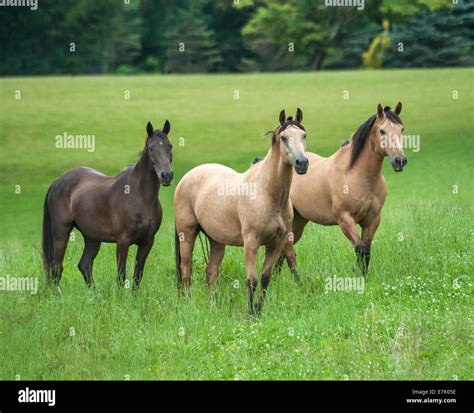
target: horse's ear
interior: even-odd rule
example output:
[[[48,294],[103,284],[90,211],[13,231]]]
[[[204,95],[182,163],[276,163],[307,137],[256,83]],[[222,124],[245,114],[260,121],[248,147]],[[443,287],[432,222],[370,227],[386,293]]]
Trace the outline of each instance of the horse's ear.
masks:
[[[154,129],[151,123],[152,122],[148,122],[146,129],[147,131],[148,136],[152,136],[154,132]]]
[[[384,111],[382,106],[379,102],[377,109],[377,115],[379,118],[383,118],[384,116]]]
[[[165,122],[162,130],[164,134],[168,135],[170,131],[171,127],[170,123],[167,119]]]
[[[297,122],[301,123],[303,118],[303,114],[300,108],[297,108],[296,117]]]
[[[395,109],[395,112],[398,116],[401,113],[402,109],[402,103],[400,102],[399,101]]]
[[[285,123],[286,119],[285,110],[283,110],[280,112],[279,119],[280,125],[283,125]]]

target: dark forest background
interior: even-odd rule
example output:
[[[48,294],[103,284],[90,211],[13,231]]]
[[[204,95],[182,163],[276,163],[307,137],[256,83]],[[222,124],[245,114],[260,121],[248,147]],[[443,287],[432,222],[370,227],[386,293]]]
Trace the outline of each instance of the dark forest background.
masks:
[[[26,7],[0,7],[0,75],[26,75],[111,73],[128,74],[145,72],[160,73],[272,71],[336,69],[352,68],[473,66],[473,53],[474,33],[474,5],[473,1],[433,0],[365,0],[364,11],[354,7],[327,7],[324,0],[132,0],[38,0],[38,9],[34,11]]]

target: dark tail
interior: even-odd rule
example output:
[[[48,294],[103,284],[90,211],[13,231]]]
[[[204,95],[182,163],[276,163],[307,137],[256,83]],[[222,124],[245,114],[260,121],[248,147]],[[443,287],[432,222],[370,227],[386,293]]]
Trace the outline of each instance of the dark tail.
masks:
[[[210,255],[210,245],[209,236],[201,229],[203,228],[199,228],[198,236],[206,265],[208,264]],[[204,238],[204,242],[201,236],[201,233],[203,233],[205,237]]]
[[[49,211],[48,206],[48,198],[51,188],[51,186],[47,192],[44,203],[43,223],[42,236],[42,255],[44,267],[48,275],[50,274],[52,264],[53,254],[53,239],[51,225],[51,220]]]
[[[180,241],[179,236],[177,232],[176,225],[175,227],[175,255],[176,269],[177,281],[178,287],[181,287],[182,283],[181,269],[181,264],[180,245]]]

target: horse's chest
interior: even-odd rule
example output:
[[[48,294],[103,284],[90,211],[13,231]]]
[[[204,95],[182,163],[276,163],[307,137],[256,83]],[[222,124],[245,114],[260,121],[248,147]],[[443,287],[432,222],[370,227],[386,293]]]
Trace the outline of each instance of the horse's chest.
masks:
[[[373,218],[373,216],[377,215],[380,210],[382,205],[378,198],[374,196],[369,196],[358,199],[352,206],[352,215],[358,223],[365,220]]]
[[[276,214],[270,214],[269,219],[262,222],[262,231],[264,243],[267,243],[277,241],[284,237],[286,233],[290,230],[291,226],[291,217],[286,213],[280,213]]]
[[[154,234],[157,230],[159,226],[160,222],[159,218],[159,214],[151,212],[152,213],[135,212],[137,213],[133,214],[130,221],[133,238],[137,239],[145,236]]]

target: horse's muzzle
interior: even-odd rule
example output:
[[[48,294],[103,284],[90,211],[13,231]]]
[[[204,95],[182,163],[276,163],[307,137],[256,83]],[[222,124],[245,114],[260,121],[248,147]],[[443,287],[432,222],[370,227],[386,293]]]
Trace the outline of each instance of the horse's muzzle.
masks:
[[[391,161],[392,166],[395,172],[399,172],[403,171],[404,167],[407,165],[408,161],[406,157],[402,155],[397,155],[393,157]]]
[[[306,173],[308,169],[309,163],[307,158],[305,157],[300,157],[295,160],[294,167],[297,174],[302,175]]]
[[[170,186],[173,178],[173,172],[171,171],[164,171],[159,175],[159,179],[162,185],[165,186]]]

